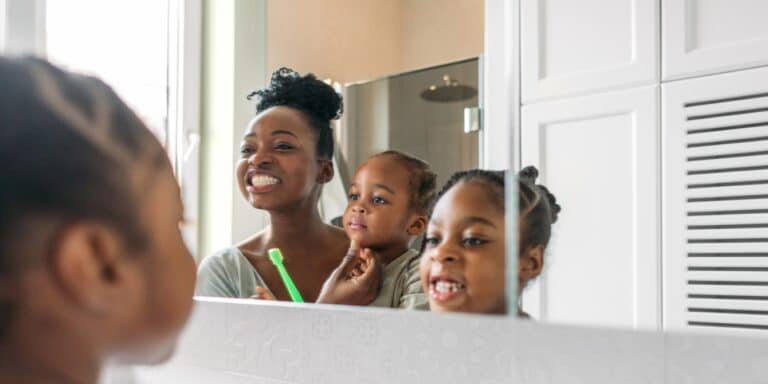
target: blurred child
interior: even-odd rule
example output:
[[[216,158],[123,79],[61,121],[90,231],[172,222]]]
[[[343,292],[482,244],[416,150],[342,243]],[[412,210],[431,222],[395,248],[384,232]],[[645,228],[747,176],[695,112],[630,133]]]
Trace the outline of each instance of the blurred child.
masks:
[[[412,240],[426,231],[428,211],[434,197],[436,185],[436,176],[426,162],[397,151],[387,151],[373,156],[357,169],[349,190],[349,202],[343,217],[344,229],[351,241],[350,250],[342,263],[325,283],[318,302],[327,303],[427,309],[427,303],[419,277],[419,254],[409,248]]]
[[[107,86],[97,80],[64,72],[39,59],[0,59],[0,187],[0,368],[0,383],[96,383],[102,364],[109,359],[134,363],[156,363],[170,356],[179,332],[191,310],[195,275],[193,260],[183,242],[178,226],[183,217],[180,193],[164,148],[130,109]]]
[[[454,174],[440,192],[429,222],[421,260],[421,279],[424,291],[428,293],[430,310],[441,312],[461,312],[503,314],[508,312],[505,290],[505,244],[504,173],[499,171],[472,170]],[[544,261],[544,253],[551,235],[551,224],[555,222],[560,209],[553,196],[545,187],[534,184],[539,172],[533,167],[526,167],[519,175],[519,227],[518,292],[541,273]],[[518,307],[517,312],[522,316],[527,317]]]

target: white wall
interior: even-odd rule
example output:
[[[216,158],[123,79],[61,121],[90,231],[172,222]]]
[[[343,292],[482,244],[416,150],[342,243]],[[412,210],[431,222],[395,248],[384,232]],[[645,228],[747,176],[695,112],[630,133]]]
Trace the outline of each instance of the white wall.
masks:
[[[197,301],[191,322],[183,333],[179,347],[172,361],[162,366],[151,368],[116,369],[103,380],[111,384],[198,383],[454,383],[580,383],[603,384],[626,383],[764,383],[768,358],[768,339],[652,333],[554,326],[493,316],[440,315],[421,312],[399,312],[395,310],[366,310],[286,304],[258,304],[248,301],[206,299]]]
[[[253,90],[263,87],[266,72],[265,65],[265,0],[243,1],[224,1],[206,0],[204,4],[203,34],[204,44],[203,53],[201,169],[200,257],[208,256],[219,249],[231,245],[260,230],[268,223],[265,213],[250,208],[241,196],[234,180],[235,162],[238,157],[238,149],[245,127],[255,113],[254,104],[245,98]]]

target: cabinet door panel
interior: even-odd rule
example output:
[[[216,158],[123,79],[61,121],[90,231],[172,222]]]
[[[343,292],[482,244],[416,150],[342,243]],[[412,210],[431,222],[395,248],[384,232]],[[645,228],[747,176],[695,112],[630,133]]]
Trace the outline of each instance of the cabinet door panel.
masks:
[[[658,38],[658,2],[653,0],[523,0],[521,4],[521,63],[522,99],[524,103],[566,95],[578,94],[640,84],[650,84],[657,80]]]
[[[663,32],[663,61],[662,65],[663,79],[668,80],[683,78],[747,68],[764,65],[768,65],[768,24],[765,19],[768,14],[768,2],[761,0],[666,0],[662,2]]]
[[[541,183],[549,187],[562,207],[561,215],[553,227],[552,241],[545,257],[545,273],[524,294],[524,308],[531,311],[534,316],[546,321],[654,329],[660,324],[659,277],[659,199],[657,86],[650,86],[627,91],[606,93],[584,97],[524,106],[522,111],[522,153],[523,165],[535,164],[541,171]]]

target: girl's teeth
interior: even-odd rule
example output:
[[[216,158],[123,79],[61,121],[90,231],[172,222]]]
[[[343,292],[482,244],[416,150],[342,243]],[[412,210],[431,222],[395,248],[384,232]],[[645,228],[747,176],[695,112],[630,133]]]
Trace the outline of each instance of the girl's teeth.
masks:
[[[435,290],[439,293],[451,293],[456,292],[462,289],[463,285],[459,283],[453,282],[443,281],[439,281],[435,283]]]
[[[251,178],[251,183],[253,186],[257,186],[272,185],[277,184],[279,181],[275,178],[270,176],[260,175],[256,175]]]

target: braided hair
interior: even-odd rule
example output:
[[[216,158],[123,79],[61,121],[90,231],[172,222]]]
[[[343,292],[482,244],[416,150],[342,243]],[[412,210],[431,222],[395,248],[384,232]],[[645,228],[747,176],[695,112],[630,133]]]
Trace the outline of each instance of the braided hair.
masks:
[[[22,250],[38,241],[47,241],[57,230],[75,221],[92,220],[114,228],[129,249],[138,250],[148,246],[148,235],[143,231],[136,213],[137,199],[155,174],[145,170],[171,166],[162,146],[136,115],[125,105],[111,89],[99,80],[62,71],[43,60],[31,58],[0,58],[0,139],[0,163],[4,169],[0,173],[0,286],[0,340],[10,322],[17,304],[16,282],[23,269],[44,260],[44,255],[30,254]]]
[[[546,248],[551,236],[551,225],[556,222],[561,209],[554,196],[545,186],[535,184],[538,176],[538,170],[531,165],[518,172],[519,217],[524,228],[523,235],[520,241],[520,251],[540,245]],[[505,200],[505,173],[501,171],[475,169],[454,173],[442,188],[438,194],[436,202],[452,188],[459,183],[477,182],[486,184],[489,188],[485,188],[489,199],[500,211],[504,212]]]
[[[339,118],[343,111],[342,97],[331,86],[316,78],[314,74],[307,74],[303,76],[289,68],[283,67],[273,72],[269,85],[265,88],[253,92],[247,96],[248,100],[257,99],[257,113],[260,113],[272,107],[283,106],[292,108],[301,112],[318,138],[317,147],[317,154],[319,158],[326,160],[332,160],[334,151],[334,142],[331,121]]]

